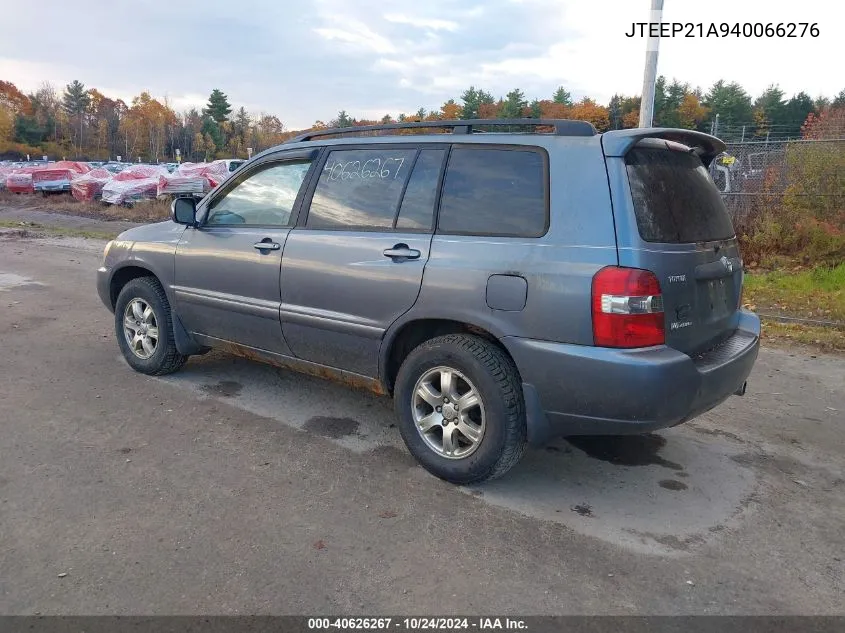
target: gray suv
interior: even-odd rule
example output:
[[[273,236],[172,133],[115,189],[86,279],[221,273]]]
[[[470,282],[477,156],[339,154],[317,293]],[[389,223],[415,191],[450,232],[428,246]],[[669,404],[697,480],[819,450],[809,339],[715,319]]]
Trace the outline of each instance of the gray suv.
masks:
[[[741,307],[743,267],[733,227],[706,167],[726,146],[714,136],[679,129],[631,129],[599,133],[586,121],[445,121],[312,132],[255,156],[203,200],[176,199],[171,221],[128,230],[107,246],[97,280],[100,298],[114,312],[117,341],[128,364],[139,372],[158,376],[178,370],[190,356],[216,348],[393,396],[401,435],[411,453],[428,471],[451,482],[466,484],[502,475],[520,459],[527,444],[540,444],[554,436],[640,433],[677,425],[718,405],[732,394],[742,395],[759,348],[760,319]]]

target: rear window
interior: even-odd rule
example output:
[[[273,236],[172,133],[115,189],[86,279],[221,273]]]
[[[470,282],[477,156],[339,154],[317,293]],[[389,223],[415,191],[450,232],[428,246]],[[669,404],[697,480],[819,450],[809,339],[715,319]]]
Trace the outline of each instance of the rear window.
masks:
[[[546,168],[543,155],[538,151],[527,151],[503,149],[453,148],[448,163],[442,191],[438,228],[441,233],[525,237],[539,237],[545,233],[547,226]]]
[[[635,148],[626,155],[627,170],[639,232],[643,240],[652,242],[681,243],[726,239],[735,236],[733,227],[719,192],[700,159],[692,154],[662,149]]]
[[[306,226],[313,229],[346,229],[355,228],[369,230],[392,229],[397,208],[416,154],[416,149],[377,149],[332,150],[328,157],[317,184],[307,217]]]

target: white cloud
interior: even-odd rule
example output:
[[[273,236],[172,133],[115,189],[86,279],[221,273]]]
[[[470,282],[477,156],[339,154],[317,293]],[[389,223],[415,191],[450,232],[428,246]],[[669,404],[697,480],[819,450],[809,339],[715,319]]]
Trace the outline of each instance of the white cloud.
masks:
[[[450,57],[446,55],[422,55],[413,57],[406,59],[393,59],[383,58],[378,60],[375,65],[375,69],[381,69],[399,71],[403,71],[407,69],[411,69],[426,68],[434,70],[441,69],[450,62]]]
[[[396,49],[391,41],[375,32],[366,25],[360,22],[344,21],[344,28],[334,27],[314,29],[316,33],[328,40],[337,40],[349,44],[354,48],[372,51],[379,53],[393,53]]]
[[[384,15],[384,19],[390,22],[398,24],[405,24],[421,28],[433,30],[444,30],[452,32],[458,30],[458,25],[455,21],[430,18],[416,17],[398,13],[393,14],[388,14]]]
[[[85,12],[70,12],[59,21],[37,20],[26,2],[11,3],[0,21],[0,79],[12,81],[28,93],[47,80],[59,90],[74,79],[127,102],[144,89],[160,99],[169,94],[175,108],[201,107],[213,87],[228,93],[233,106],[277,114],[290,128],[306,126],[316,119],[330,120],[342,108],[354,116],[435,108],[473,83],[498,97],[519,86],[529,98],[547,98],[561,84],[577,98],[588,95],[605,104],[615,92],[631,95],[640,93],[646,39],[624,37],[633,23],[649,19],[649,0],[476,0],[459,4],[456,0],[392,0],[388,6],[379,0],[268,3],[264,0],[241,0],[208,14],[206,0],[184,0],[174,6],[146,2],[143,9],[110,0],[89,0]],[[749,0],[704,4],[678,0],[667,0],[663,20],[677,22],[818,22],[820,34],[817,38],[665,38],[660,42],[659,73],[706,89],[719,79],[740,82],[754,97],[774,82],[790,96],[800,90],[833,96],[845,87],[836,63],[843,48],[835,30],[845,16],[845,4],[833,2],[815,4],[810,16],[805,5],[785,0]],[[89,16],[98,14],[111,23],[131,23],[132,29],[99,29]],[[186,44],[182,23],[190,18],[203,42]],[[49,46],[33,47],[31,41],[49,42]]]
[[[208,100],[208,96],[195,93],[188,93],[182,94],[168,96],[169,103],[177,112],[181,112],[193,108],[199,109],[204,108]]]
[[[33,92],[37,90],[42,82],[47,81],[53,83],[55,88],[59,88],[70,81],[68,69],[59,64],[45,63],[7,57],[0,57],[0,78],[11,81],[23,92]]]

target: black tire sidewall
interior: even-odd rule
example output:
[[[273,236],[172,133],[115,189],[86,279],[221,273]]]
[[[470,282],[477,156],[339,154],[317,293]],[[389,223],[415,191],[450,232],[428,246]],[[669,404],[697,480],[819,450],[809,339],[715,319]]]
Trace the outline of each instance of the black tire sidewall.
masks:
[[[169,320],[167,316],[169,305],[163,304],[159,296],[151,286],[158,282],[145,278],[133,280],[127,283],[119,294],[115,307],[115,327],[118,344],[124,358],[131,367],[137,371],[148,374],[156,374],[165,364],[169,354],[169,347],[174,345],[169,327]],[[144,300],[153,310],[159,332],[159,337],[154,355],[147,359],[141,359],[134,354],[127,343],[123,329],[123,321],[126,307],[132,300],[137,298]]]
[[[445,342],[432,346],[427,345],[416,349],[407,357],[398,374],[394,391],[395,407],[402,437],[411,452],[421,465],[434,475],[455,483],[469,483],[485,478],[495,467],[504,451],[507,439],[507,409],[498,384],[485,366],[471,353],[454,344]],[[480,393],[485,411],[485,432],[480,445],[471,455],[462,459],[449,459],[436,454],[425,442],[417,430],[412,411],[412,394],[417,381],[426,371],[441,365],[453,368],[464,374],[473,384]]]

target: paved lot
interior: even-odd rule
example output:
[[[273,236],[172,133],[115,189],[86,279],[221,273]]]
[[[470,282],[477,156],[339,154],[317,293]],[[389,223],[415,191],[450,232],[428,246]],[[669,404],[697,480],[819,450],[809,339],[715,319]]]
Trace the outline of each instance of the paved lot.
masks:
[[[471,489],[459,489],[434,479],[416,466],[402,445],[386,399],[215,353],[190,361],[180,373],[160,380],[133,373],[118,355],[110,314],[99,304],[92,279],[102,245],[91,241],[23,240],[7,235],[0,243],[0,613],[479,613],[673,614],[678,613],[845,613],[845,359],[764,349],[744,398],[736,398],[684,427],[643,437],[564,440],[532,453],[505,479]]]

